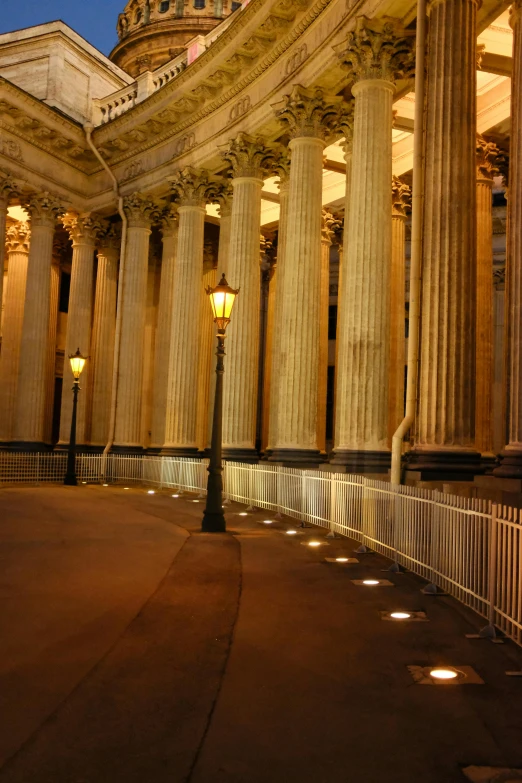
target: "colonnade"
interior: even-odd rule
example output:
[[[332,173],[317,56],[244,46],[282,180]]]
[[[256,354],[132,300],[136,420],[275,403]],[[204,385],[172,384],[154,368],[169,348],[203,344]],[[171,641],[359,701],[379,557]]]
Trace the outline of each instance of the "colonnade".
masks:
[[[45,390],[49,387],[52,294],[52,241],[55,222],[60,217],[74,241],[66,352],[80,348],[91,357],[78,418],[78,443],[101,448],[110,437],[111,404],[115,397],[114,449],[129,454],[147,448],[156,453],[193,456],[206,447],[212,394],[212,326],[203,290],[215,282],[216,268],[203,266],[205,206],[211,201],[220,205],[219,269],[240,292],[228,331],[223,410],[223,455],[232,459],[256,460],[256,418],[259,392],[263,394],[262,448],[269,460],[314,465],[326,459],[324,432],[328,343],[328,260],[335,218],[321,205],[324,146],[344,137],[346,166],[346,195],[338,309],[334,450],[330,461],[351,471],[386,472],[390,459],[390,438],[403,415],[405,346],[405,224],[410,196],[408,184],[392,176],[392,106],[398,81],[413,80],[414,37],[394,19],[369,20],[361,16],[337,56],[351,75],[352,101],[320,90],[297,86],[273,109],[282,134],[277,144],[241,132],[221,151],[226,170],[221,177],[191,166],[176,173],[170,180],[170,196],[161,202],[140,192],[124,198],[127,227],[125,262],[119,273],[122,296],[120,334],[115,337],[119,236],[116,227],[92,215],[68,214],[51,194],[26,199],[31,221],[7,232],[9,266],[0,367],[1,442],[37,448],[46,442]],[[468,476],[480,470],[480,458],[492,457],[493,309],[491,237],[491,189],[499,149],[476,135],[476,0],[440,0],[431,9],[425,154],[423,293],[418,415],[409,465],[423,477]],[[510,206],[513,227],[509,234],[510,382],[509,440],[499,474],[522,475],[521,351],[522,189],[518,175],[522,151],[522,120],[517,88],[522,87],[522,40],[519,26],[520,2],[513,9],[514,55]],[[262,391],[259,383],[260,307],[259,243],[263,179],[276,173],[280,179],[280,211],[276,266],[271,270]],[[143,347],[151,282],[149,238],[153,224],[161,227],[163,244],[153,349]],[[63,394],[60,443],[67,443],[71,395]],[[144,394],[150,396],[149,438],[144,435]],[[6,198],[0,195],[0,231],[5,231]],[[115,349],[120,353],[116,373],[112,372]],[[94,283],[94,252],[99,253]],[[65,368],[64,389],[71,379]],[[144,373],[152,379],[148,393]]]

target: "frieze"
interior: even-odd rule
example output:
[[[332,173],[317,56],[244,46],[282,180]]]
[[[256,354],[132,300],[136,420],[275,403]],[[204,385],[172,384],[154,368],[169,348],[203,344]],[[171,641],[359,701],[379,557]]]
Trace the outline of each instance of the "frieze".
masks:
[[[173,151],[173,157],[177,157],[183,154],[193,148],[196,144],[195,134],[191,132],[191,133],[185,135],[179,139],[174,142]]]
[[[141,175],[145,172],[145,168],[144,164],[142,160],[138,160],[133,162],[124,170],[122,178],[122,182],[129,180]]]
[[[20,146],[17,142],[13,140],[7,139],[0,135],[0,153],[14,161],[23,162],[23,157],[22,152]]]
[[[286,78],[296,71],[304,62],[308,56],[308,52],[306,43],[304,43],[287,59],[283,72],[285,78]]]
[[[251,107],[251,100],[249,96],[244,96],[233,105],[230,111],[229,116],[229,121],[234,121],[241,117],[249,111]]]

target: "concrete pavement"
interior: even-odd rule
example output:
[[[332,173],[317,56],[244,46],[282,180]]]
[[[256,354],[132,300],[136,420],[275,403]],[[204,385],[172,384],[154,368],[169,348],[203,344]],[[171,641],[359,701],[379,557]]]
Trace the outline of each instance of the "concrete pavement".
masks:
[[[203,535],[198,532],[203,503],[193,503],[194,495],[173,499],[169,493],[147,494],[145,488],[47,487],[0,489],[0,708],[3,716],[0,737],[0,783],[195,783],[226,782],[397,783],[463,783],[463,766],[522,767],[522,679],[506,678],[505,670],[522,669],[522,654],[513,646],[465,639],[482,621],[450,598],[427,598],[418,591],[423,583],[411,574],[382,574],[388,562],[374,554],[361,557],[358,566],[326,565],[323,557],[352,554],[353,543],[342,538],[316,550],[300,544],[312,536],[324,542],[324,531],[314,529],[294,538],[283,534],[292,521],[262,525],[266,512],[239,517],[236,503],[226,511],[231,535]],[[414,684],[407,665],[472,665],[485,685],[423,686]],[[381,610],[425,610],[429,623],[383,622]],[[352,578],[388,578],[394,587],[355,587]]]

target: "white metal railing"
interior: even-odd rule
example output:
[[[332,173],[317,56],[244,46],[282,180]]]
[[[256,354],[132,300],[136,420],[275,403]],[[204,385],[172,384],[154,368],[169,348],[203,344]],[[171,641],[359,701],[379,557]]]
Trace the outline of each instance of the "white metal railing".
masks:
[[[489,619],[491,623],[522,646],[522,519],[519,509],[493,504],[488,500],[471,499],[413,487],[399,486],[360,476],[284,467],[267,463],[253,464],[227,462],[224,468],[224,492],[229,499],[277,512],[355,539],[411,570]],[[206,460],[157,457],[82,455],[77,458],[78,480],[143,484],[202,493],[206,492]],[[0,455],[0,483],[33,482],[57,482],[63,480],[66,467],[66,454],[4,454]]]

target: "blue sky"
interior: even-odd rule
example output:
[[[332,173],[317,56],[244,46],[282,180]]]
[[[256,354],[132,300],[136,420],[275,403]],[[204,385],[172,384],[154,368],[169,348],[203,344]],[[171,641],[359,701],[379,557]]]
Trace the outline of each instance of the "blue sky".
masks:
[[[59,19],[66,23],[107,56],[117,41],[116,26],[118,15],[124,8],[127,0],[10,0],[1,0],[0,5],[9,4],[9,10],[4,13],[0,14],[0,33],[7,32]]]

